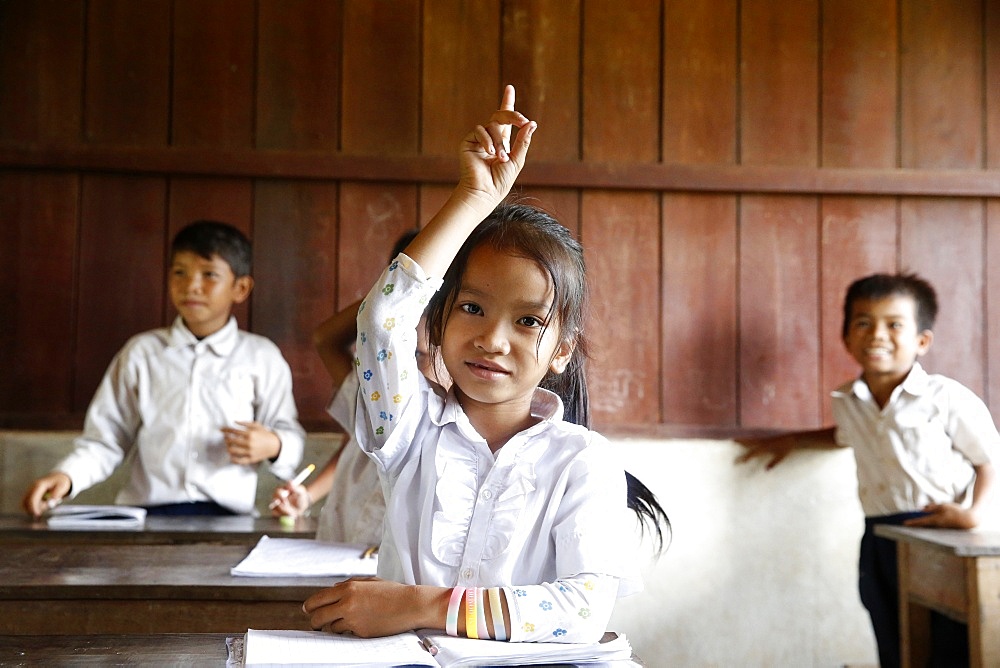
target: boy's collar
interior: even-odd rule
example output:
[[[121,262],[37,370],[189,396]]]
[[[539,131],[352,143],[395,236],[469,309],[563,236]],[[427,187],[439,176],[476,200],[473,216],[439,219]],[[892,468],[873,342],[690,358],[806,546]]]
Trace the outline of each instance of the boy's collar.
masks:
[[[897,397],[900,391],[904,391],[911,395],[918,396],[924,393],[928,386],[929,376],[919,363],[915,361],[908,374],[898,386],[892,391],[892,398]],[[873,395],[863,376],[859,376],[853,383],[851,389],[853,394],[862,399],[870,399]]]
[[[237,341],[238,328],[235,317],[231,316],[223,327],[212,334],[199,340],[187,327],[179,314],[175,319],[170,329],[170,345],[174,347],[196,346],[200,345],[208,349],[215,354],[222,357],[228,356],[235,348]]]

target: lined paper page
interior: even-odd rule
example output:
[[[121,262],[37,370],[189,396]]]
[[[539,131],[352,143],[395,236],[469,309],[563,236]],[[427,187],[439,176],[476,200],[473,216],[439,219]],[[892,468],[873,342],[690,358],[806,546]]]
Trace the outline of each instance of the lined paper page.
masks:
[[[275,630],[257,630],[249,629],[246,636],[244,660],[246,665],[279,664],[322,664],[330,666],[374,665],[405,665],[434,666],[438,665],[421,644],[419,637],[414,632],[379,638],[367,639],[313,631]]]
[[[328,543],[306,538],[272,538],[264,535],[247,557],[237,565],[231,568],[231,575],[238,576],[275,577],[288,576],[353,576],[376,575],[377,557],[361,558],[362,554],[368,546],[362,544]]]

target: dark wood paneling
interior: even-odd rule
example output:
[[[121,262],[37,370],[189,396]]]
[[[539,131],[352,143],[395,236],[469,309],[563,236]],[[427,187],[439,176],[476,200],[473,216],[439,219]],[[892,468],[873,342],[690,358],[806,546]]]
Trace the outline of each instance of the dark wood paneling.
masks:
[[[0,283],[5,287],[0,296],[0,370],[0,412],[65,413],[72,409],[71,397],[73,362],[73,316],[76,299],[74,276],[76,257],[78,178],[70,175],[43,173],[0,173]]]
[[[663,258],[662,319],[663,372],[662,376],[663,420],[668,423],[706,425],[734,425],[738,423],[737,404],[738,350],[737,289],[737,203],[735,195],[668,194],[662,197],[662,254]]]
[[[165,221],[166,187],[162,178],[87,175],[83,179],[81,197],[77,318],[77,335],[75,345],[76,382],[74,389],[74,407],[77,411],[86,407],[113,356],[132,335],[162,325],[166,290],[165,251],[167,241]]]
[[[832,411],[828,393],[844,382],[857,376],[861,370],[844,348],[842,334],[844,297],[849,286],[855,279],[878,272],[891,273],[897,271],[898,233],[898,209],[896,200],[889,198],[868,198],[826,197],[821,200],[822,223],[820,245],[821,270],[820,285],[820,345],[821,353],[820,396],[822,400],[822,425],[832,425]]]
[[[821,403],[819,376],[818,250],[817,200],[811,197],[745,196],[741,200],[739,297],[740,341],[740,403],[741,425],[748,427],[806,428],[819,426]]]
[[[251,231],[253,202],[252,182],[242,179],[217,179],[175,178],[170,181],[167,239],[169,243],[180,229],[193,221],[203,219],[217,220],[231,224],[244,232],[253,242],[253,235]],[[242,304],[235,306],[233,310],[241,328],[250,329],[250,299]],[[172,321],[176,314],[168,295],[165,305],[165,321]],[[169,246],[164,261],[169,261]]]
[[[900,256],[900,270],[916,272],[931,282],[937,291],[939,306],[934,342],[925,360],[928,370],[955,378],[982,396],[985,389],[984,293],[984,253],[985,249],[984,208],[982,202],[906,198],[901,201]]]
[[[39,0],[35,2],[0,2],[0,67],[0,140],[23,144],[41,142],[78,142],[81,134],[81,96],[83,76],[83,48],[84,4],[82,0]]]
[[[85,102],[84,107],[85,138],[87,142],[122,144],[141,146],[165,146],[168,141],[171,5],[169,0],[150,0],[139,3],[128,0],[91,0],[88,4]]]
[[[985,16],[986,20],[984,35],[986,41],[985,58],[985,103],[986,125],[986,169],[1000,169],[1000,4],[993,2],[986,2]]]
[[[313,2],[309,0],[260,0],[258,26],[257,102],[257,147],[263,149],[308,149],[330,151],[339,147],[341,79],[341,46],[342,2]]]
[[[989,260],[986,265],[985,313],[986,317],[986,359],[983,366],[987,375],[985,398],[996,422],[1000,416],[1000,347],[996,344],[1000,335],[1000,263],[995,260],[1000,257],[1000,201],[993,200],[987,206],[986,246],[986,255]]]
[[[300,417],[304,424],[330,424],[323,410],[329,398],[329,381],[311,342],[312,329],[331,312],[330,289],[322,287],[336,285],[335,267],[323,249],[336,249],[338,199],[335,185],[284,181],[261,181],[255,187],[254,243],[255,287],[252,297],[253,330],[271,339],[279,346],[292,369],[295,394]]]
[[[503,35],[502,82],[513,84],[517,90],[520,110],[539,124],[531,150],[531,161],[546,160],[578,160],[580,156],[580,135],[581,119],[579,109],[581,64],[580,60],[581,12],[579,0],[515,0],[503,3]]]
[[[171,126],[171,144],[181,146],[203,146],[247,148],[253,147],[254,69],[256,15],[250,11],[240,11],[248,5],[244,0],[215,0],[209,3],[198,0],[175,0],[173,9],[174,21]]]

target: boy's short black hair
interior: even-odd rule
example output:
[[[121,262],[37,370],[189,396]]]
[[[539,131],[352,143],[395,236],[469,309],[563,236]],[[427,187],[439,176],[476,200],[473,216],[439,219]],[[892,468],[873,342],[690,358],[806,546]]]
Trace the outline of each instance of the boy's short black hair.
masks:
[[[249,239],[238,229],[230,224],[211,220],[197,220],[182,228],[175,236],[171,245],[171,261],[178,252],[185,251],[192,252],[205,259],[210,259],[213,255],[217,255],[228,263],[236,278],[251,275],[252,248]]]
[[[877,273],[854,281],[848,288],[844,303],[844,315],[842,337],[847,338],[854,304],[860,300],[882,299],[894,295],[911,297],[915,303],[917,326],[920,331],[932,330],[937,316],[938,306],[936,292],[929,282],[915,274],[891,274]]]

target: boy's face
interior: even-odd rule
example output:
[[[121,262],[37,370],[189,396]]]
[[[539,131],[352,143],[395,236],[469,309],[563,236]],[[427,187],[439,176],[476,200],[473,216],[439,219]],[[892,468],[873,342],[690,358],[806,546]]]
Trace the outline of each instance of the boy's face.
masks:
[[[250,276],[236,278],[229,264],[218,255],[206,259],[191,251],[178,251],[173,257],[168,280],[170,296],[173,304],[191,332],[199,338],[211,335],[223,327],[228,320],[233,305],[241,303],[249,296],[253,283]]]
[[[912,297],[903,295],[891,295],[881,299],[859,300],[852,305],[848,331],[844,343],[849,353],[863,367],[863,377],[870,383],[901,382],[909,372],[917,358],[928,351],[933,337],[931,330],[919,330],[916,317],[916,304]]]

